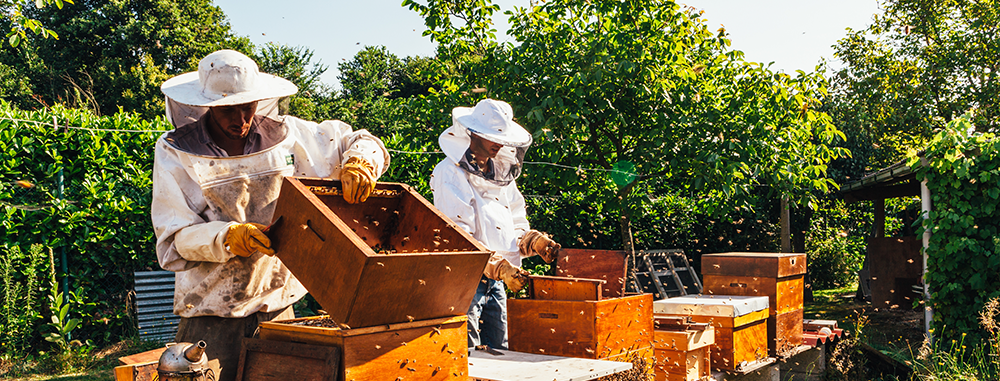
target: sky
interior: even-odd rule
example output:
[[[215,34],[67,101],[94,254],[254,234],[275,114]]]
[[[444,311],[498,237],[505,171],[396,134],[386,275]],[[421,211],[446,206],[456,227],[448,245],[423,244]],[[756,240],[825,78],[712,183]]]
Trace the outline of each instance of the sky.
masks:
[[[256,44],[261,45],[268,42],[307,47],[314,51],[313,58],[330,67],[322,78],[323,82],[337,86],[337,64],[349,59],[366,46],[386,46],[388,51],[400,57],[417,55],[429,56],[434,54],[434,44],[421,35],[424,29],[423,20],[418,14],[401,6],[402,0],[285,0],[280,2],[253,0],[214,0],[223,9],[236,33],[248,37]],[[832,45],[846,34],[845,28],[864,29],[879,10],[877,0],[802,1],[788,0],[679,0],[678,2],[706,11],[703,16],[713,30],[723,25],[729,33],[733,49],[743,50],[746,60],[773,64],[772,69],[792,73],[796,70],[812,71],[822,58],[827,58],[835,68],[839,66],[833,57]],[[494,0],[502,9],[494,17],[498,40],[505,41],[507,25],[504,10],[529,6],[529,0]]]

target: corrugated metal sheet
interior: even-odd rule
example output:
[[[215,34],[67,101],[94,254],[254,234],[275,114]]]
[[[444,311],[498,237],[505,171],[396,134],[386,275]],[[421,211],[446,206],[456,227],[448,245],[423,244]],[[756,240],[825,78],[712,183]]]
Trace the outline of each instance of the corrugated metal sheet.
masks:
[[[174,283],[175,279],[173,271],[145,271],[135,273],[135,291],[136,309],[139,337],[145,340],[157,342],[173,342],[175,337],[180,318],[172,313],[173,309]]]

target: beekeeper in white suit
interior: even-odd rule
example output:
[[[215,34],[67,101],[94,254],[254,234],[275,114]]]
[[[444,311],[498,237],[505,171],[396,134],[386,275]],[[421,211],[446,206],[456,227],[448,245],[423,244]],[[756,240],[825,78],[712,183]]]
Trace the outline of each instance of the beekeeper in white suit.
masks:
[[[527,219],[524,198],[517,188],[515,181],[521,173],[523,158],[532,141],[531,135],[514,121],[511,106],[503,101],[484,99],[473,108],[459,107],[452,110],[453,125],[440,135],[439,141],[446,158],[435,167],[430,182],[436,207],[495,253],[488,263],[468,311],[469,348],[482,345],[494,348],[507,348],[506,294],[504,284],[515,293],[525,286],[527,272],[521,269],[521,258],[538,255],[551,264],[561,247],[543,233],[530,229]]]
[[[341,179],[345,198],[350,203],[364,202],[389,163],[389,155],[380,140],[364,130],[353,131],[349,125],[339,121],[310,122],[290,116],[277,116],[277,100],[297,92],[297,87],[285,79],[259,72],[256,62],[238,52],[223,49],[201,59],[197,72],[177,75],[160,86],[167,99],[167,118],[177,127],[156,141],[151,216],[157,239],[157,254],[161,268],[177,272],[173,312],[182,317],[176,339],[179,343],[206,340],[208,357],[219,359],[223,368],[219,380],[234,380],[242,338],[251,336],[260,321],[295,317],[290,306],[306,294],[306,290],[273,253],[268,237],[261,231],[271,220],[283,175]]]

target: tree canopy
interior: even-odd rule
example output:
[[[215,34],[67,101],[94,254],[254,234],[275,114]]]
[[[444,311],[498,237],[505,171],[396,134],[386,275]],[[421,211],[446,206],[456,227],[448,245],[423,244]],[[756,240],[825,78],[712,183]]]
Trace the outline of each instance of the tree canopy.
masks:
[[[730,50],[725,30],[710,31],[698,12],[670,1],[648,0],[617,2],[592,2],[580,0],[556,0],[509,12],[511,43],[497,43],[488,18],[496,7],[488,2],[463,4],[432,0],[425,4],[403,2],[426,17],[427,34],[440,43],[439,56],[453,60],[466,77],[442,84],[441,91],[458,93],[484,87],[486,96],[505,100],[513,104],[517,120],[533,132],[539,144],[534,157],[574,167],[599,167],[616,173],[617,187],[608,188],[608,198],[633,199],[620,205],[626,216],[656,189],[695,191],[712,196],[710,206],[723,207],[748,204],[760,185],[803,204],[811,200],[814,190],[829,191],[835,184],[825,176],[827,162],[849,153],[831,145],[843,137],[826,114],[815,110],[826,91],[822,75],[799,72],[793,77],[744,60],[741,52]],[[600,190],[578,170],[549,180],[549,186],[533,185],[544,194],[581,186]],[[465,25],[454,25],[451,20],[463,20]]]

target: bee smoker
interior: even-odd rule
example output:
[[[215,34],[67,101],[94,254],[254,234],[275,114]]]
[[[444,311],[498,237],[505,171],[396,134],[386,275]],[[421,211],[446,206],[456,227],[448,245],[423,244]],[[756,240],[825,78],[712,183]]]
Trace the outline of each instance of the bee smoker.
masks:
[[[170,346],[161,354],[157,370],[159,381],[212,381],[216,380],[216,376],[213,371],[209,368],[207,356],[204,348],[208,345],[203,341],[199,341],[195,344],[183,342],[174,344]]]

